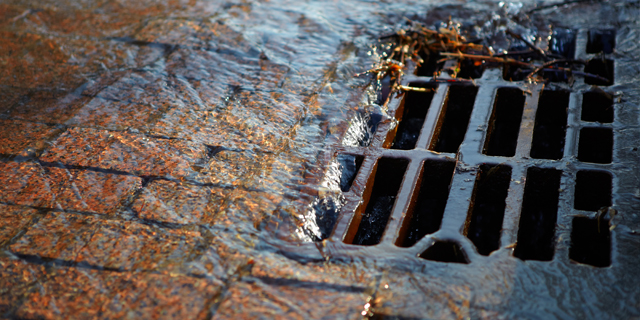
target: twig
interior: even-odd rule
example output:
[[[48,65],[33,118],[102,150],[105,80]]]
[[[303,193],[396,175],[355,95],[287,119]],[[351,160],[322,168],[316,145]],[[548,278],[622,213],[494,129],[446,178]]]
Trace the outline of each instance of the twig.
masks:
[[[529,47],[536,52],[545,58],[547,58],[547,55],[545,51],[540,48],[536,46],[528,40],[521,36],[521,35],[514,32],[507,28],[506,33],[519,40],[523,42]]]

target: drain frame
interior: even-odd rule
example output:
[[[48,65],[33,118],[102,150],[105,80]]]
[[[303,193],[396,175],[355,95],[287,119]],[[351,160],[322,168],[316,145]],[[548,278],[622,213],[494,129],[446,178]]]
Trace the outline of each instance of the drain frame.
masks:
[[[474,80],[477,90],[464,139],[456,153],[438,152],[430,150],[435,145],[446,107],[449,88],[458,84],[441,83],[436,85],[429,81],[430,77],[416,75],[416,65],[409,64],[400,84],[406,86],[421,84],[436,86],[414,149],[404,150],[391,148],[396,128],[393,122],[383,122],[378,126],[369,147],[335,146],[332,152],[363,155],[364,161],[355,183],[371,175],[373,166],[380,158],[403,158],[409,161],[396,201],[384,233],[378,244],[371,246],[352,245],[346,237],[355,213],[368,189],[363,182],[345,194],[346,201],[333,233],[323,244],[322,252],[307,249],[318,244],[279,244],[287,254],[303,259],[320,260],[330,259],[351,261],[358,258],[365,259],[375,257],[403,267],[410,265],[420,266],[431,261],[419,257],[436,243],[454,243],[463,251],[469,264],[486,259],[519,259],[513,254],[517,241],[527,172],[530,168],[560,171],[557,219],[552,241],[553,254],[551,259],[531,260],[526,262],[543,263],[558,262],[570,265],[578,265],[569,258],[572,217],[593,217],[597,212],[574,209],[574,186],[577,172],[591,170],[607,172],[612,176],[612,191],[614,195],[621,170],[617,164],[629,160],[617,150],[617,131],[625,120],[619,117],[619,101],[613,101],[614,119],[608,123],[586,121],[581,119],[583,94],[594,91],[582,78],[577,78],[570,88],[564,82],[550,85],[503,80],[503,68],[485,69],[481,77]],[[481,255],[471,241],[464,236],[464,227],[471,200],[479,166],[484,164],[505,165],[512,168],[498,248],[487,256]],[[418,192],[423,166],[426,161],[454,161],[456,166],[450,185],[449,200],[456,197],[456,201],[447,200],[440,227],[436,232],[426,235],[407,248],[401,244],[414,202],[410,202]],[[518,89],[524,93],[524,106],[513,156],[492,156],[482,153],[487,137],[486,130],[495,104],[496,92],[501,88]],[[564,146],[559,157],[536,159],[530,157],[539,102],[543,90],[568,91],[568,102],[564,135]],[[613,130],[612,163],[590,163],[577,160],[581,129],[589,127]],[[579,28],[576,32],[574,58],[587,60],[596,56],[586,53],[588,30]],[[403,111],[405,98],[389,97],[383,106],[390,117],[395,118]],[[611,231],[611,265],[616,264],[616,230]],[[616,85],[615,79],[624,74],[614,61],[614,80],[612,86]],[[603,86],[605,92],[612,92],[611,86]],[[618,204],[614,196],[611,207],[616,208]]]

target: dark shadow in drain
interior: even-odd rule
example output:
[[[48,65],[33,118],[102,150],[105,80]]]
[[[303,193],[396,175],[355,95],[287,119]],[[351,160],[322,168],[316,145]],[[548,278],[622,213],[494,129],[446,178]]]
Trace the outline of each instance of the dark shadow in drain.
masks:
[[[612,176],[608,172],[585,170],[583,171],[578,171],[576,175],[575,185],[574,208],[578,210],[593,211],[597,211],[604,207],[607,207],[611,205],[612,186]]]
[[[599,58],[595,58],[588,61],[585,67],[585,72],[588,73],[600,76],[601,77],[607,79],[607,81],[598,78],[590,77],[585,77],[585,84],[608,86],[613,84],[614,78],[614,60]]]
[[[527,173],[526,182],[519,225],[517,246],[513,255],[523,260],[534,260],[549,261],[553,259],[554,251],[555,229],[557,218],[559,191],[562,171],[553,169],[533,168],[528,168]]]
[[[597,267],[606,267],[611,265],[611,239],[609,225],[609,220],[604,218],[598,218],[592,219],[584,217],[574,217],[572,225],[571,240],[571,244],[569,252],[569,258],[574,261],[579,263],[591,265]]]
[[[402,114],[401,118],[396,114],[400,121],[391,148],[406,150],[413,149],[419,137],[428,110],[434,95],[434,91],[426,92],[419,92],[411,91],[406,93],[401,110],[397,111]],[[437,88],[437,86],[418,83],[410,83],[409,86],[431,89]]]
[[[578,150],[578,160],[583,162],[600,163],[611,163],[612,159],[613,139],[613,131],[609,128],[589,128],[582,128],[580,131]]]
[[[434,75],[434,73],[439,72],[442,68],[444,66],[444,62],[437,62],[443,58],[438,52],[431,52],[429,55],[421,51],[420,56],[424,62],[417,69],[416,74],[419,76],[425,76],[430,77]]]
[[[424,259],[441,262],[453,263],[457,263],[468,264],[469,262],[464,252],[461,248],[457,243],[453,242],[438,241],[430,247],[423,253],[418,256]]]
[[[484,146],[483,153],[492,156],[500,156],[511,157],[515,155],[519,131],[525,103],[525,97],[522,90],[514,88],[499,88],[497,91],[494,106],[487,130],[487,137]]]
[[[340,188],[342,192],[348,192],[360,168],[364,158],[363,156],[346,154],[340,154],[337,158],[341,171],[340,184]]]
[[[569,91],[556,91],[544,90],[541,94],[536,115],[535,123],[530,154],[531,158],[559,160],[563,157],[567,119],[567,112],[569,105]]]
[[[613,122],[614,116],[613,99],[608,93],[595,91],[583,93],[582,109],[581,120],[585,121],[605,123],[609,123]]]
[[[443,152],[456,153],[465,136],[468,127],[469,121],[476,97],[478,91],[478,87],[472,86],[450,86],[444,106],[434,133],[435,138],[432,143],[431,149],[438,152]]]
[[[599,30],[597,29],[590,29],[588,35],[588,40],[586,49],[587,53],[595,54],[601,52],[607,54],[613,53],[615,45],[616,30],[612,29]]]
[[[472,201],[465,226],[464,235],[472,241],[481,255],[488,255],[493,251],[499,248],[500,237],[506,204],[505,201],[510,183],[512,168],[505,165],[493,165],[483,164],[480,167],[474,188]]]
[[[415,191],[409,208],[401,229],[399,238],[396,242],[397,246],[406,247],[413,246],[415,243],[426,235],[436,232],[440,227],[449,194],[450,186],[456,164],[454,161],[439,161],[429,160],[424,163],[418,186]]]
[[[378,161],[369,199],[368,199],[364,213],[356,214],[350,228],[350,233],[357,227],[357,231],[351,243],[359,245],[374,245],[380,242],[392,210],[404,176],[409,161],[405,159],[381,158]],[[371,186],[371,181],[367,186]]]

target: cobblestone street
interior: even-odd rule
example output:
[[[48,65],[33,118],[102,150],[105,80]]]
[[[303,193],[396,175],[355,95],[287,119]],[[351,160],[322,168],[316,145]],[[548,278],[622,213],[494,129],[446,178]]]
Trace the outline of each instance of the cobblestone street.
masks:
[[[587,268],[569,271],[568,259],[551,262],[558,272],[511,257],[508,243],[481,263],[458,266],[424,260],[424,264],[382,261],[372,258],[332,259],[326,240],[304,247],[299,236],[301,211],[326,190],[316,181],[327,170],[325,161],[342,141],[353,119],[369,106],[362,106],[370,94],[367,77],[353,77],[375,64],[371,43],[406,17],[422,18],[433,6],[469,7],[470,12],[497,5],[497,1],[434,3],[430,1],[315,1],[95,0],[0,0],[0,319],[362,319],[573,318],[594,318],[611,309],[612,301],[592,301],[605,295],[619,301],[609,317],[640,317],[639,237],[630,232],[640,225],[640,218],[619,209],[625,220],[613,243],[630,250],[613,253],[624,269],[595,270],[594,284],[567,286],[572,276],[594,277]],[[630,37],[639,37],[637,6],[627,11],[606,5]],[[636,77],[620,85],[631,106],[639,97]],[[638,45],[620,42],[618,59],[638,59]],[[619,126],[615,134],[637,137],[637,128]],[[614,204],[632,203],[638,209],[637,200],[625,192]],[[322,255],[319,260],[287,249],[293,247]],[[584,28],[600,22],[580,20],[575,24]],[[597,4],[576,10],[598,10]],[[557,240],[565,251],[569,240]],[[605,277],[611,286],[599,287]],[[472,276],[461,268],[475,268]],[[365,185],[354,186],[361,193]]]

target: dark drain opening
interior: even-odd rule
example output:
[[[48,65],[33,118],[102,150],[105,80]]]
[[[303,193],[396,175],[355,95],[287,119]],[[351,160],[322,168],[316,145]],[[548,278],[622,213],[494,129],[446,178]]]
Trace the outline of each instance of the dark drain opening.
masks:
[[[449,193],[451,180],[455,169],[456,163],[451,161],[437,161],[429,160],[424,163],[418,186],[415,192],[403,223],[399,237],[396,244],[402,247],[410,247],[426,235],[436,232],[440,227],[442,220]]]
[[[568,59],[573,59],[575,53],[576,31],[572,29],[562,28],[554,28],[552,34],[551,38],[549,42],[549,48],[551,52],[562,56]]]
[[[411,91],[406,93],[405,99],[403,103],[402,110],[397,111],[403,115],[400,119],[394,140],[391,148],[406,150],[413,149],[419,137],[428,110],[434,95],[434,91],[426,92],[421,92]],[[436,86],[417,83],[411,83],[410,86],[431,89],[435,89]]]
[[[608,219],[600,218],[592,219],[584,217],[575,217],[572,224],[571,243],[569,254],[570,259],[579,263],[591,265],[597,267],[606,267],[611,265],[611,239]]]
[[[600,76],[600,77],[605,78],[601,79],[592,77],[585,77],[585,84],[608,86],[613,84],[614,76],[614,64],[613,60],[600,58],[596,58],[588,61],[585,67],[585,72],[588,73]]]
[[[458,244],[454,242],[450,242],[438,241],[430,247],[423,253],[419,257],[424,259],[441,262],[454,263],[459,263],[468,264],[469,262],[467,257]]]
[[[581,119],[584,121],[607,123],[613,122],[614,116],[613,100],[611,96],[603,92],[597,92],[593,91],[591,92],[587,92],[583,94],[582,110]]]
[[[457,78],[466,79],[476,79],[481,78],[485,68],[485,63],[480,60],[465,59],[460,62],[459,67],[459,71],[457,74]]]
[[[340,183],[340,187],[342,192],[348,192],[360,168],[364,158],[363,156],[354,155],[346,154],[340,154],[337,158],[341,171]]]
[[[525,96],[521,90],[514,88],[499,88],[497,91],[493,111],[490,120],[487,132],[487,136],[484,147],[483,153],[492,156],[501,156],[510,157],[515,155],[519,130],[525,103]]]
[[[612,184],[612,177],[608,172],[584,170],[586,171],[578,171],[576,175],[575,185],[574,208],[579,210],[592,211],[598,211],[603,207],[607,207],[611,205]]]
[[[613,137],[613,131],[609,128],[582,128],[580,131],[578,150],[578,160],[583,162],[600,163],[611,163],[612,159]]]
[[[588,34],[587,53],[593,54],[602,52],[608,54],[612,53],[615,46],[615,41],[616,31],[612,29],[601,30],[595,29],[591,29]]]
[[[564,150],[566,128],[567,124],[567,112],[569,104],[569,91],[552,91],[546,90],[541,93],[536,116],[530,157],[538,159],[549,159],[558,160],[562,158]]]
[[[526,182],[519,225],[517,246],[513,255],[523,260],[534,260],[549,261],[553,259],[554,251],[555,229],[557,218],[558,203],[560,183],[562,171],[552,169],[528,168]]]
[[[371,190],[368,199],[364,213],[356,214],[349,230],[346,240],[350,238],[350,234],[355,233],[352,243],[359,245],[374,245],[380,242],[392,210],[403,179],[404,174],[408,165],[409,161],[404,159],[382,158],[377,163],[376,170],[373,181],[370,182],[367,189]]]
[[[448,91],[447,98],[440,116],[439,122],[433,135],[437,137],[432,144],[431,149],[440,152],[456,153],[464,138],[469,122],[478,90],[478,87],[472,86],[450,86]]]
[[[430,77],[434,75],[434,73],[439,72],[442,68],[444,66],[444,62],[437,62],[443,58],[438,52],[432,52],[428,54],[424,53],[420,53],[420,57],[425,61],[418,67],[416,72],[418,76],[426,76]]]
[[[511,167],[504,165],[489,165],[485,164],[480,166],[474,189],[473,196],[466,223],[464,233],[474,244],[481,255],[488,255],[493,251],[499,248],[500,235],[504,216],[505,206],[505,202],[511,178]]]

